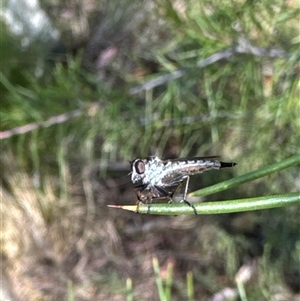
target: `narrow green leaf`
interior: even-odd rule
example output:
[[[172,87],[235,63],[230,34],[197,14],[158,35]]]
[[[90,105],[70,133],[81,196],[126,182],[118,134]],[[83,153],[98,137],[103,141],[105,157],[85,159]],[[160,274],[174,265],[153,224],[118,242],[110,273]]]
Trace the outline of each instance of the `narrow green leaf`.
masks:
[[[152,261],[153,265],[153,269],[155,274],[155,278],[157,286],[158,294],[159,292],[159,297],[160,301],[166,301],[166,297],[164,292],[163,283],[160,273],[160,269],[158,259],[157,257],[154,257]]]
[[[187,274],[187,293],[188,301],[193,301],[195,300],[194,295],[194,287],[193,278],[193,274],[190,270]]]
[[[201,189],[189,194],[191,196],[204,196],[219,192],[236,186],[265,176],[296,165],[300,163],[300,154],[291,157],[287,159],[277,163],[270,165],[266,167],[253,172],[248,173],[241,176],[236,177],[226,181],[221,182],[217,184]]]
[[[197,214],[221,214],[226,213],[241,212],[274,208],[281,207],[289,205],[293,205],[300,204],[300,192],[294,192],[296,193],[260,197],[256,197],[243,199],[238,199],[226,201],[214,201],[210,202],[198,203],[193,204]],[[167,215],[181,215],[186,214],[191,215],[195,214],[193,207],[190,206],[184,203],[174,204],[176,203],[166,204],[144,204],[140,203],[138,207],[138,212],[144,214]]]
[[[172,300],[171,297],[171,292],[173,277],[173,271],[174,263],[171,261],[169,261],[167,267],[167,274],[165,286],[165,292],[166,300]]]
[[[72,281],[68,279],[67,284],[68,297],[68,301],[73,301],[75,300],[74,295],[74,286]]]
[[[126,281],[126,300],[129,301],[133,301],[133,295],[132,284],[132,280],[131,278],[127,278]]]

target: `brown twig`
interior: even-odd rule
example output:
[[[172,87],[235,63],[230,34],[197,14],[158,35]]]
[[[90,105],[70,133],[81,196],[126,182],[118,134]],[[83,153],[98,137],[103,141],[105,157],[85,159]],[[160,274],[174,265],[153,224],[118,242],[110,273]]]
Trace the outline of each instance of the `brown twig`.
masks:
[[[199,61],[196,63],[196,67],[201,69],[223,59],[227,59],[231,57],[236,54],[250,54],[261,57],[278,57],[282,58],[287,56],[285,52],[279,49],[271,48],[273,49],[267,49],[253,46],[248,42],[243,40],[236,46],[228,49],[214,54],[207,58]],[[177,70],[176,70],[169,74],[166,74],[135,87],[129,90],[129,94],[133,95],[137,94],[145,90],[150,90],[167,82],[181,77],[184,75],[189,68],[182,68]]]
[[[19,135],[27,133],[40,128],[46,128],[51,126],[55,124],[59,124],[68,121],[69,119],[83,115],[86,111],[87,110],[82,109],[78,109],[69,112],[54,116],[51,117],[47,120],[43,122],[38,122],[26,124],[26,125],[14,128],[10,130],[2,131],[0,133],[0,140],[6,139],[16,135]],[[92,103],[89,107],[89,111],[97,106],[98,108],[98,103]]]

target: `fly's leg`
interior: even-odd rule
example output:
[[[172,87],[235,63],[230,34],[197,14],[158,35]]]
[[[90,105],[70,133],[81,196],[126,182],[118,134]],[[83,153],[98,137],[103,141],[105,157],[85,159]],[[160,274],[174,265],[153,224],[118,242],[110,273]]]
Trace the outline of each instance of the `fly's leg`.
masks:
[[[195,215],[197,215],[197,212],[195,207],[194,206],[194,205],[187,201],[187,196],[189,181],[190,177],[188,175],[186,182],[186,184],[184,192],[183,202],[187,204],[189,206],[193,208]]]
[[[186,182],[186,184],[184,192],[184,197],[183,198],[184,202],[188,203],[187,202],[187,199],[186,201],[187,197],[187,193],[189,184],[189,180],[190,178],[188,175]]]
[[[184,191],[183,200],[180,202],[183,202],[187,204],[189,206],[193,208],[195,215],[197,215],[197,212],[195,207],[194,206],[194,205],[187,201],[187,195],[189,183],[189,175],[186,179],[186,185]],[[174,192],[170,195],[170,199],[169,203],[173,202],[172,201],[172,199],[175,193],[180,190],[181,185],[182,187],[183,182],[181,182],[177,187]]]
[[[140,203],[141,204],[145,204],[144,202],[139,199],[138,199],[136,203],[137,207],[136,211],[134,212],[136,213],[140,213],[139,210]],[[151,203],[152,199],[151,201],[147,201],[147,213],[145,214],[149,214],[150,213]]]
[[[141,202],[142,204],[142,202],[137,195],[136,208],[136,209],[135,213],[139,213],[139,206]]]
[[[148,199],[143,201],[141,198],[141,194],[142,193],[138,192],[135,194],[137,195],[137,199],[136,203],[137,207],[135,213],[140,213],[139,210],[140,203],[141,204],[145,204],[146,202],[148,206],[147,210],[147,214],[151,213],[150,212],[150,203],[152,202],[152,198],[150,199],[146,198]]]
[[[147,214],[150,214],[150,210],[151,206],[150,203],[152,202],[152,198],[151,201],[147,202]]]
[[[139,213],[139,207],[141,202],[138,200],[137,203],[137,208],[135,213]]]

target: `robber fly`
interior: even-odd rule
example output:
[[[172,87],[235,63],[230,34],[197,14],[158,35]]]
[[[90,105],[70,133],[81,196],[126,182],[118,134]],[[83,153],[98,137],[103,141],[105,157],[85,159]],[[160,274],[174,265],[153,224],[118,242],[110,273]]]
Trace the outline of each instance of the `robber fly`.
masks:
[[[190,176],[204,172],[213,169],[218,169],[226,167],[232,167],[237,164],[233,162],[223,162],[216,160],[217,156],[209,157],[197,157],[186,159],[181,158],[177,159],[163,160],[156,156],[152,156],[145,159],[136,159],[131,162],[131,179],[135,187],[135,191],[139,202],[146,203],[151,203],[153,199],[166,198],[171,201],[174,194],[182,184],[185,179],[187,181],[184,190],[183,201],[190,205],[191,205],[187,200],[187,195]]]

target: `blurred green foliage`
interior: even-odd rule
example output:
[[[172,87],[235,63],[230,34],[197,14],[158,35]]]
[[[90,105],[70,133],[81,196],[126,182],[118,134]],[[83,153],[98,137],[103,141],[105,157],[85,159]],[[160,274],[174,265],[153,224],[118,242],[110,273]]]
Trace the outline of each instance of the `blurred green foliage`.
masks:
[[[37,129],[1,140],[1,147],[3,172],[1,176],[5,193],[19,204],[26,189],[32,193],[30,200],[37,200],[35,210],[40,210],[47,223],[54,225],[51,231],[64,240],[70,234],[72,242],[80,239],[81,227],[88,227],[94,215],[107,224],[114,218],[105,217],[106,212],[94,213],[93,197],[88,192],[84,171],[86,166],[100,166],[100,171],[97,180],[102,180],[109,163],[131,160],[136,157],[156,154],[165,157],[220,155],[239,164],[235,172],[240,175],[288,158],[299,153],[300,114],[299,55],[299,4],[295,1],[172,1],[126,1],[119,3],[115,1],[96,1],[86,7],[74,1],[39,1],[52,27],[60,33],[59,41],[41,34],[32,36],[25,23],[23,32],[15,34],[2,18],[0,42],[1,59],[0,90],[1,95],[0,126],[1,133],[13,133],[13,129],[34,123]],[[266,272],[262,263],[261,281],[263,286],[272,279],[282,285],[284,277],[276,278],[277,273],[290,277],[288,271],[284,271],[285,262],[294,267],[298,264],[299,234],[298,208],[285,212],[276,209],[270,224],[268,212],[258,217],[266,241],[263,259],[270,270]],[[289,193],[299,189],[299,168],[294,167],[247,185],[242,185],[230,194],[241,197]],[[240,233],[228,244],[230,251],[216,250],[217,255],[222,259],[232,281],[237,263],[243,259],[243,251],[248,252],[251,246],[246,247]],[[223,287],[222,281],[217,282],[217,270],[208,270],[205,275],[194,275],[194,288],[200,282],[205,288],[200,293],[214,292]],[[249,53],[235,53],[226,59],[220,59],[202,68],[196,65],[212,56],[241,45],[247,49]],[[171,79],[150,89],[133,92],[133,88],[176,71],[182,71],[182,76]],[[253,295],[262,300],[270,300],[273,290],[265,287],[263,293],[253,289]],[[79,220],[79,226],[72,228],[67,221],[62,230],[59,225],[62,219],[68,220]],[[203,187],[215,182],[213,173],[201,179]],[[265,56],[260,53],[274,49],[282,52],[284,56]],[[78,113],[75,117],[68,117],[63,122],[57,117],[74,111]],[[118,219],[114,220],[116,229],[121,232],[124,228]],[[110,275],[116,282],[124,280],[113,271]],[[272,264],[272,251],[279,253],[278,261]],[[102,284],[106,281],[99,276],[101,280],[89,278],[90,282]],[[34,181],[34,189],[28,188],[26,178]],[[76,296],[75,283],[69,290]],[[108,234],[97,233],[104,241]],[[95,235],[98,244],[96,248],[104,248]],[[228,174],[220,175],[220,180],[228,178]],[[81,199],[73,204],[74,195]],[[177,282],[178,298],[182,296]],[[112,59],[105,57],[111,50]],[[283,254],[292,254],[288,260]],[[287,229],[285,234],[277,229]],[[299,276],[297,268],[293,275]],[[93,216],[84,216],[85,211]],[[53,123],[46,125],[52,117]]]

